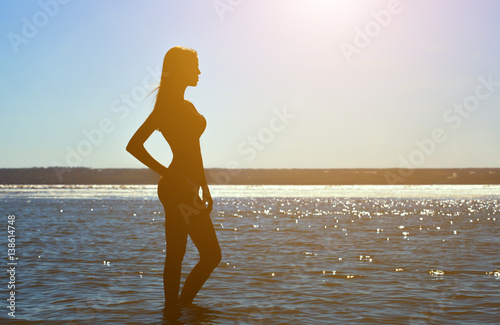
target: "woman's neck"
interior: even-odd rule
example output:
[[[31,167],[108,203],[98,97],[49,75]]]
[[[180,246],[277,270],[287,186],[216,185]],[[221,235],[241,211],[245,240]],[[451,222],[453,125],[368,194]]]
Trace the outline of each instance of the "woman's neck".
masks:
[[[167,82],[165,86],[165,96],[168,100],[179,101],[184,101],[184,96],[187,86],[183,85],[180,85],[173,82]]]

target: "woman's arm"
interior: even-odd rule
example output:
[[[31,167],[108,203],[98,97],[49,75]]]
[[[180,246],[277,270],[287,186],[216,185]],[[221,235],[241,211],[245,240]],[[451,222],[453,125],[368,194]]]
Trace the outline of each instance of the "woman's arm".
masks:
[[[144,145],[145,142],[156,129],[156,125],[154,122],[154,117],[151,113],[148,118],[144,122],[135,133],[130,140],[126,148],[126,150],[145,165],[159,174],[165,176],[168,172],[168,168],[162,165],[149,154],[145,148]]]

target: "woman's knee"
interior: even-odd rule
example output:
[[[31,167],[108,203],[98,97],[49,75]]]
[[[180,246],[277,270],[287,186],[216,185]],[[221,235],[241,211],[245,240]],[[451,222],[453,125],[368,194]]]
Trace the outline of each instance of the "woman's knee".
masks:
[[[170,263],[181,264],[183,260],[186,250],[185,248],[173,248],[169,249],[167,246],[166,259],[166,263]]]
[[[200,263],[204,264],[211,268],[215,268],[216,267],[220,264],[222,257],[220,247],[216,246],[218,247],[208,252],[204,252],[203,254],[200,254]]]
[[[213,257],[213,261],[215,265],[215,266],[219,265],[220,261],[221,263],[222,257],[221,251],[220,247],[218,247]]]

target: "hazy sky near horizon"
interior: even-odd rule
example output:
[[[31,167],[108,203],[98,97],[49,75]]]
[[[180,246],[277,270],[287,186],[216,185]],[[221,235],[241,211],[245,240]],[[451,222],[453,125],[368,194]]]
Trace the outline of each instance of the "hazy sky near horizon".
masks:
[[[153,108],[154,96],[146,97],[158,79],[164,54],[175,44],[190,47],[198,51],[201,73],[198,87],[187,89],[186,96],[208,120],[207,128],[201,139],[205,167],[282,168],[379,168],[405,166],[420,168],[473,167],[500,167],[500,19],[500,2],[495,0],[344,1],[326,0],[203,0],[162,1],[158,0],[59,0],[23,1],[5,0],[0,3],[0,83],[2,106],[0,124],[1,150],[0,167],[80,166],[99,168],[144,167],[124,150],[127,142]],[[147,147],[156,158],[167,166],[172,156],[169,148],[157,131],[147,142]]]

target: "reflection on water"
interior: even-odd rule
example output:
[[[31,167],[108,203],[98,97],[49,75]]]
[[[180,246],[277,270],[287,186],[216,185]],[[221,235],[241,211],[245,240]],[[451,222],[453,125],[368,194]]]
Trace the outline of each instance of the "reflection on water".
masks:
[[[496,197],[500,196],[500,185],[303,185],[299,186],[277,185],[210,185],[212,197],[238,197],[245,198],[268,197],[337,197],[408,198],[457,198]],[[0,185],[0,197],[9,198],[48,198],[67,199],[71,198],[86,199],[112,199],[157,199],[157,185],[4,185]]]
[[[195,305],[189,306],[173,306],[167,307],[163,309],[163,315],[162,324],[170,324],[174,325],[179,324],[218,324],[218,317],[221,313],[217,310]]]
[[[422,196],[392,197],[380,194],[362,198],[354,195],[313,197],[310,188],[297,187],[281,188],[280,195],[269,197],[241,194],[260,193],[258,187],[235,188],[232,196],[229,188],[220,188],[212,216],[223,252],[223,260],[196,299],[194,306],[166,311],[164,306],[162,276],[165,248],[162,206],[148,187],[133,188],[61,188],[39,189],[4,188],[0,202],[3,214],[16,214],[17,247],[19,256],[17,296],[18,318],[34,322],[60,321],[94,324],[281,324],[285,323],[312,324],[330,323],[451,324],[468,323],[495,324],[500,312],[498,294],[500,287],[500,257],[498,253],[500,224],[500,196],[491,189],[473,187],[460,198],[456,189],[448,189],[448,194],[430,198],[436,189],[415,189]],[[197,261],[196,249],[190,244],[184,261],[183,278]],[[374,187],[361,188],[359,194],[374,193]],[[9,282],[3,271],[0,283]],[[6,247],[6,235],[0,241]],[[8,316],[1,313],[0,321]],[[0,298],[7,298],[4,290]]]

